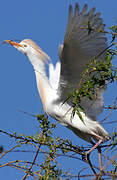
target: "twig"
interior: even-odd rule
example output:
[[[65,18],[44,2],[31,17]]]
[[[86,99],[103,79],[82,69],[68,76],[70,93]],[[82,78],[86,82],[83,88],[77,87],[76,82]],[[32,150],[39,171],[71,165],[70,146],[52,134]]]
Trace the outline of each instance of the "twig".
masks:
[[[91,169],[96,177],[97,177],[97,174],[92,164],[90,159],[90,155],[88,153],[87,157],[87,161]]]
[[[117,120],[113,121],[105,122],[99,123],[102,124],[108,124],[117,123]]]
[[[59,157],[62,157],[63,156],[67,158],[71,158],[79,160],[83,161],[82,160],[82,159],[75,156],[75,154],[69,155],[64,154],[60,153],[56,153],[55,155]],[[36,151],[29,150],[31,151],[27,150],[16,150],[11,152],[16,153],[14,152],[18,153],[16,152],[27,153],[36,153]],[[41,154],[51,154],[49,152],[41,151],[43,152],[38,152]],[[28,163],[28,162],[27,161],[27,163]],[[30,162],[29,161],[29,163],[30,163]]]
[[[80,173],[87,169],[88,168],[82,168],[78,173],[78,180],[80,180]]]
[[[12,151],[14,149],[21,146],[22,145],[17,145],[13,147],[7,151],[4,152],[0,157],[0,159],[8,153]]]
[[[117,109],[116,105],[117,99],[117,97],[116,97],[112,105],[113,106],[111,106],[106,107],[105,105],[104,109],[110,109],[110,113],[101,121],[101,123],[105,121],[112,113],[113,108],[114,109]],[[112,121],[111,122],[112,124]],[[115,120],[115,122],[116,122],[116,121]],[[107,123],[108,123],[108,122],[107,121]]]
[[[19,109],[16,110],[20,112],[21,112],[29,116],[31,116],[37,118],[37,116],[32,114]]]
[[[112,108],[110,112],[102,121],[101,119],[100,123],[103,123],[112,113]]]
[[[97,32],[106,34],[110,34],[114,36],[116,36],[117,34],[117,33],[114,33],[107,31],[100,29],[102,30],[98,30],[94,28],[91,28],[91,30]],[[88,31],[89,27],[80,27],[80,29],[87,29]]]
[[[30,171],[35,163],[37,157],[41,146],[40,144],[37,150],[36,154],[31,165],[26,174],[22,179],[23,180],[25,180],[30,172]]]

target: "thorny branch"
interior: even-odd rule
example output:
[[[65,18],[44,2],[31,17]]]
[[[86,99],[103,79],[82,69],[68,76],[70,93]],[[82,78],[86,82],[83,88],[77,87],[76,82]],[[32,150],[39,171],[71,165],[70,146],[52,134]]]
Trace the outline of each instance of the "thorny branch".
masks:
[[[41,145],[39,145],[39,146],[36,153],[32,163],[26,174],[22,179],[23,180],[25,180],[30,172],[33,166],[34,165],[39,152]]]
[[[112,32],[103,30],[102,29],[98,30],[92,27],[91,26],[91,31],[89,32],[93,31],[106,34],[109,34],[113,36],[117,36],[117,33],[116,32]],[[80,29],[85,29],[89,30],[89,27],[80,27]]]
[[[40,166],[39,164],[35,162],[38,154],[39,154],[39,152],[41,145],[47,145],[45,142],[45,144],[41,142],[41,144],[36,140],[21,136],[16,135],[16,133],[14,134],[12,134],[2,130],[0,130],[0,132],[5,134],[11,137],[11,138],[15,138],[17,140],[21,140],[20,144],[19,144],[16,146],[15,146],[9,150],[3,153],[1,157],[0,158],[2,158],[6,153],[14,151],[14,149],[20,147],[21,145],[34,143],[39,144],[39,148],[38,146],[36,153],[34,157],[33,162],[31,162],[31,166],[28,168],[24,168],[24,165],[23,167],[17,164],[14,165],[13,163],[19,163],[20,161],[16,160],[18,161],[10,162],[0,166],[1,167],[5,166],[9,166],[15,168],[16,168],[23,171],[23,172],[27,174],[24,176],[22,180],[25,180],[29,175],[34,177],[36,175],[41,173],[37,173],[35,174],[32,169],[32,168],[35,164],[35,166]],[[88,150],[88,148],[83,149],[73,145],[69,143],[68,142],[68,146],[64,147],[62,150],[70,152],[74,152],[74,155],[68,155],[69,158],[73,157],[77,159],[79,157],[74,157],[75,154],[84,155],[84,152]],[[108,145],[104,145],[100,146],[101,148],[112,147],[117,145],[117,143],[113,144],[113,142]],[[98,168],[91,164],[91,162],[89,158],[89,162],[85,162],[88,163],[94,170],[94,168],[98,169]],[[86,175],[78,175],[80,177],[78,178],[83,177]],[[47,153],[45,152],[49,157],[50,155],[50,154],[48,151]],[[106,175],[111,176],[111,173],[109,174],[106,173]],[[57,154],[58,153],[55,153],[55,157]],[[66,155],[65,153],[62,155]],[[63,175],[66,176],[67,178],[67,175]],[[37,147],[37,146],[38,145],[34,146]],[[58,155],[61,156],[61,154]],[[29,164],[29,162],[26,163]],[[96,173],[97,172],[93,173],[96,174]],[[114,139],[114,134],[113,137]],[[61,147],[56,147],[59,148]],[[89,163],[90,161],[90,165]],[[40,174],[39,176],[41,176]]]
[[[23,136],[17,136],[16,134],[12,134],[2,130],[0,130],[0,132],[5,134],[11,137],[12,138],[19,139],[17,140],[21,140],[25,141],[21,143],[25,143],[28,144],[28,142],[32,142],[37,144],[40,143],[42,145],[49,145],[45,143],[41,143],[35,140],[22,137]],[[87,148],[89,147],[85,147],[85,149],[83,148],[82,150],[82,147],[75,146],[70,144],[68,144],[68,147],[70,148],[65,148],[65,150],[69,150],[75,153],[79,153],[77,154],[83,155],[86,150],[87,152],[90,148],[91,147]],[[11,151],[17,147],[18,147],[22,146],[20,145],[21,144],[17,145],[9,150],[9,151],[4,153],[4,154],[1,155],[3,156],[5,156],[3,155]],[[113,145],[113,143],[112,143],[108,145],[101,145],[100,147],[102,148],[114,146]],[[112,139],[116,136],[114,135],[110,138]],[[117,144],[117,143],[115,144],[114,145],[115,147]],[[1,156],[0,159],[2,158]]]

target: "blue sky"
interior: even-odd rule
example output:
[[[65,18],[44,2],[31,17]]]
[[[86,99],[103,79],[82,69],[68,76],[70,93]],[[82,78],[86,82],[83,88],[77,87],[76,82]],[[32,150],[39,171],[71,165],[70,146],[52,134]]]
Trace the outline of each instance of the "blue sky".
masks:
[[[0,129],[10,132],[16,132],[28,135],[31,134],[35,134],[38,130],[38,125],[37,121],[33,118],[25,115],[17,110],[18,109],[34,114],[38,114],[43,112],[41,102],[38,93],[36,85],[35,76],[31,65],[25,56],[20,53],[13,48],[7,45],[3,45],[2,41],[6,39],[14,39],[22,40],[26,38],[32,39],[52,58],[54,65],[58,59],[58,45],[63,42],[63,40],[67,23],[68,6],[71,2],[71,4],[75,4],[75,2],[79,2],[81,8],[85,2],[88,4],[89,9],[94,6],[96,7],[96,11],[100,11],[106,25],[108,27],[116,23],[117,17],[117,1],[115,0],[110,1],[104,0],[82,0],[78,1],[60,0],[53,0],[49,1],[45,0],[24,0],[17,1],[15,0],[5,0],[1,1],[0,10],[0,34],[0,80],[1,84],[0,91],[0,114],[1,118]],[[72,132],[68,130],[63,126],[59,125],[56,131],[56,135],[64,138],[68,138],[75,143],[83,145],[86,145],[86,143],[80,139],[75,136]],[[20,173],[22,172],[9,168],[0,168],[0,175],[1,179],[8,180],[6,179],[13,180],[20,179],[24,175]],[[110,85],[105,94],[105,104],[111,104],[116,96],[116,84]],[[6,150],[14,144],[13,140],[2,134],[0,134],[0,145],[3,145],[5,150]],[[71,162],[70,166],[67,160],[63,161],[64,166],[71,168],[75,168],[77,173],[77,167],[82,163],[75,160]],[[17,159],[19,156],[17,153],[12,153],[7,156],[4,159],[0,164],[6,161],[7,162],[14,159]],[[105,127],[111,132],[114,127],[113,124]],[[113,114],[110,120],[116,120],[116,113]],[[23,159],[25,155],[21,153],[19,157]],[[30,155],[32,159],[33,158],[31,153]],[[101,115],[100,119],[104,117]]]

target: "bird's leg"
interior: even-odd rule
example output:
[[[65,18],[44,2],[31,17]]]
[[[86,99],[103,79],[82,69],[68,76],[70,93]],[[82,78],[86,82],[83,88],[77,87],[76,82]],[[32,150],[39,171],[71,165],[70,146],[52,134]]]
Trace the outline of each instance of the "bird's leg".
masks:
[[[87,158],[89,154],[96,148],[98,149],[99,159],[100,171],[104,170],[103,169],[101,157],[101,148],[98,146],[102,143],[103,139],[99,139],[99,140],[87,153]]]
[[[99,141],[87,152],[87,156],[89,154],[95,149],[102,143],[103,139],[99,139]]]
[[[101,152],[101,148],[100,147],[96,148],[98,149],[99,159],[100,171],[103,171],[102,161]]]

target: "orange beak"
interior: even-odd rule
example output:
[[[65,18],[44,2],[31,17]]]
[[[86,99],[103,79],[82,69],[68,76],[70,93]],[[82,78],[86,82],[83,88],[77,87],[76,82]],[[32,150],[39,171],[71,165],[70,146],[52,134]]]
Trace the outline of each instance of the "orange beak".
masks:
[[[7,43],[13,46],[22,47],[22,45],[18,43],[11,40],[4,40],[3,43]]]

